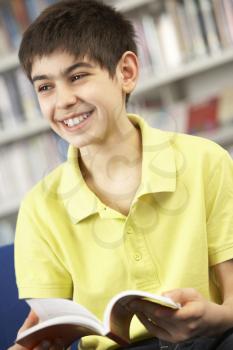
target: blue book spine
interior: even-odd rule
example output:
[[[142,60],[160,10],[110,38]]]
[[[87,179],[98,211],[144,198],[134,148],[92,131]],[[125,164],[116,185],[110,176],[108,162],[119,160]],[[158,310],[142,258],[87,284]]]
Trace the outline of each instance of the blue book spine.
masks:
[[[11,8],[9,3],[3,3],[3,5],[1,9],[2,11],[2,17],[5,28],[9,34],[12,45],[12,46],[14,49],[18,49],[21,39],[21,33],[20,28],[17,23],[12,13]]]
[[[39,10],[38,5],[36,0],[25,0],[25,3],[27,10],[30,21],[31,22],[35,20],[35,19],[38,15],[39,14]]]

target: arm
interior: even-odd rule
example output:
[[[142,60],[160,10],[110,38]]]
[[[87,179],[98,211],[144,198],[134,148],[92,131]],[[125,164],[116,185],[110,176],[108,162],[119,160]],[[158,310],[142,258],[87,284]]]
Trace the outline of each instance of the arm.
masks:
[[[130,305],[130,309],[135,312],[140,320],[151,334],[161,339],[174,343],[186,340],[194,337],[205,336],[215,336],[222,333],[233,326],[233,259],[219,264],[214,267],[221,289],[223,301],[221,305],[216,304],[205,299],[195,290],[190,288],[178,289],[164,293],[175,301],[180,303],[183,307],[179,310],[173,310],[158,306],[143,300],[133,301]]]
[[[35,348],[32,350],[51,350],[49,349],[56,350],[63,350],[63,343],[62,345],[60,339],[56,339],[52,345],[52,343],[45,340],[42,344],[39,345]],[[21,328],[20,327],[19,333],[37,324],[39,320],[38,319],[37,315],[32,311],[31,311],[25,321]],[[9,350],[29,350],[17,344],[15,344],[15,345],[8,349]]]

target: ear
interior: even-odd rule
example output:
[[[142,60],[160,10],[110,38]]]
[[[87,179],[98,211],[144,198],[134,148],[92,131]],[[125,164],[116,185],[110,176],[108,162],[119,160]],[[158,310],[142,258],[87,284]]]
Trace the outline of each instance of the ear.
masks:
[[[127,93],[128,94],[132,92],[136,86],[137,81],[139,72],[139,64],[137,56],[132,52],[130,51],[126,51],[122,56],[119,62],[118,67],[118,73],[119,80],[121,83],[123,92]]]

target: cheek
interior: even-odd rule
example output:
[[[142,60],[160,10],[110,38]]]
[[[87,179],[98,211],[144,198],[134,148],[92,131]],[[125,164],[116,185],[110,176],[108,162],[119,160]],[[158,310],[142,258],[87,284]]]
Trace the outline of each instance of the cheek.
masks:
[[[51,102],[51,101],[43,99],[44,98],[42,98],[38,100],[41,111],[43,116],[47,118],[47,119],[51,119],[51,117],[53,109]]]

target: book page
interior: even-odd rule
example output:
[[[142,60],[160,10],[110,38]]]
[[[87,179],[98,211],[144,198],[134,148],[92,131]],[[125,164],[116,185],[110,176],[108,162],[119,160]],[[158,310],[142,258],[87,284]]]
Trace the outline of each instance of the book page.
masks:
[[[47,298],[49,299],[43,298],[45,299],[30,299],[26,301],[39,318],[41,322],[57,317],[64,316],[81,316],[94,321],[102,325],[99,319],[87,309],[81,305],[74,302],[70,300],[57,298]]]
[[[135,299],[142,299],[147,300],[160,305],[174,309],[180,309],[180,304],[176,303],[171,299],[160,295],[156,295],[148,292],[132,290],[128,290],[130,291],[125,291],[118,294],[111,299],[106,308],[104,315],[104,326],[107,332],[115,334],[119,336],[129,342],[129,330],[131,321],[134,314],[127,309],[126,304]]]
[[[87,319],[80,316],[60,316],[60,317],[47,320],[23,331],[19,333],[15,342],[23,346],[28,349],[33,349],[40,344],[42,341],[47,340],[52,342],[59,337],[63,341],[65,348],[66,348],[76,340],[80,339],[82,336],[95,335],[102,335],[104,330],[93,321]]]

